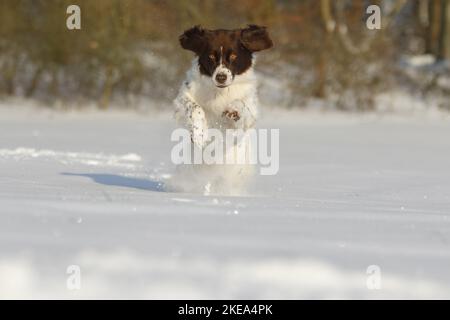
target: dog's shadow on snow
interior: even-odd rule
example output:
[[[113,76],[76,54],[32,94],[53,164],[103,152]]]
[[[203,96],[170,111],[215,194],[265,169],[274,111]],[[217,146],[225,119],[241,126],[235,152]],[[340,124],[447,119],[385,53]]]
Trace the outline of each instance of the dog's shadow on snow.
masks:
[[[96,183],[104,185],[113,186],[117,186],[137,189],[158,192],[164,192],[164,184],[161,182],[150,180],[138,178],[128,177],[119,175],[111,174],[89,173],[72,173],[64,172],[60,174],[66,176],[71,176],[86,177],[92,179]]]

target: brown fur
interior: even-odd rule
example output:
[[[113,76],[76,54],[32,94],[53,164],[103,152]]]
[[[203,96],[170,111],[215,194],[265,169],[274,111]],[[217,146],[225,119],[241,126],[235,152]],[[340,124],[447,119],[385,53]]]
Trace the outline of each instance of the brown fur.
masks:
[[[179,38],[180,43],[183,48],[192,51],[198,56],[200,71],[203,75],[211,76],[221,61],[224,66],[231,70],[233,76],[241,74],[248,70],[252,64],[252,53],[270,48],[273,44],[265,27],[250,24],[247,28],[230,30],[221,29],[213,30],[202,29],[199,25],[185,31]]]

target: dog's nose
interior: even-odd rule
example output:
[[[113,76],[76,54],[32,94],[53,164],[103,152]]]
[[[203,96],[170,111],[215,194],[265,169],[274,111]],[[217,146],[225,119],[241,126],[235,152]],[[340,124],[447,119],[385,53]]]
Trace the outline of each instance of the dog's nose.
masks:
[[[225,83],[227,79],[227,75],[224,73],[218,73],[215,78],[217,82],[221,84]]]

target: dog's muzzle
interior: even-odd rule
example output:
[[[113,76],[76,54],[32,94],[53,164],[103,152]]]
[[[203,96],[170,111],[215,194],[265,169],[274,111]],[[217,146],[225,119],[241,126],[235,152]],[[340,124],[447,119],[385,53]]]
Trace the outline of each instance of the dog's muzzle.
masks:
[[[221,65],[217,67],[212,76],[212,79],[214,83],[217,87],[222,88],[229,86],[232,82],[233,80],[233,76],[230,70],[222,65]]]

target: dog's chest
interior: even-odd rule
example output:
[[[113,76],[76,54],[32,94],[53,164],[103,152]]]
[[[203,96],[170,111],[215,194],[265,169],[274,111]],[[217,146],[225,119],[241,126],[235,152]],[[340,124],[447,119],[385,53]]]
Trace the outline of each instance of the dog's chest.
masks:
[[[253,89],[251,85],[247,84],[236,84],[222,89],[217,88],[213,88],[210,86],[199,86],[195,97],[198,102],[203,108],[205,112],[211,116],[221,116],[225,110],[235,109],[239,105],[239,101],[241,101],[248,97],[250,93]]]

